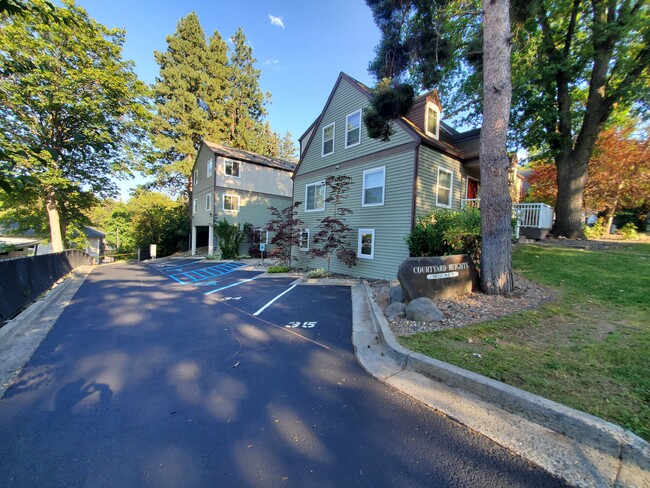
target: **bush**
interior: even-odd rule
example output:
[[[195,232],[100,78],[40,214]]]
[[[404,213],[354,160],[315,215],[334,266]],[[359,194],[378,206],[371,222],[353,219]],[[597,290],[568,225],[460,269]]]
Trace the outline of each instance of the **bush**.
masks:
[[[288,266],[282,265],[273,265],[275,266],[271,266],[267,269],[267,273],[284,273],[292,271],[290,270],[292,269]]]
[[[219,241],[219,246],[221,253],[221,259],[235,259],[238,257],[239,247],[244,236],[244,234],[238,225],[229,223],[226,219],[217,222],[216,229]]]
[[[427,256],[440,256],[454,254],[469,254],[478,266],[480,262],[481,234],[481,218],[479,209],[467,206],[463,211],[437,210],[418,218],[416,225],[406,239],[409,250],[410,256],[414,257]]]
[[[311,279],[325,278],[329,276],[329,275],[328,271],[322,268],[318,268],[320,269],[315,269],[308,272],[307,276]]]
[[[584,234],[587,239],[597,239],[602,238],[606,231],[606,221],[604,217],[599,217],[594,225],[590,227],[583,224],[583,230]]]
[[[632,223],[628,221],[622,228],[618,230],[618,234],[623,236],[627,240],[638,240],[637,227]]]

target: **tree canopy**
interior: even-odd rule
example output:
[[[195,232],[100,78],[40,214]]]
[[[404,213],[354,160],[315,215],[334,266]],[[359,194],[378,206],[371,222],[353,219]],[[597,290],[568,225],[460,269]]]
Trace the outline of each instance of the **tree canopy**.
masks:
[[[33,4],[41,9],[26,9],[20,15],[2,16],[0,22],[0,116],[4,123],[0,138],[0,153],[12,155],[11,175],[30,177],[29,191],[2,193],[2,205],[25,210],[28,215],[47,215],[51,240],[54,250],[62,250],[66,226],[77,219],[83,220],[83,211],[95,202],[97,197],[113,195],[118,190],[110,176],[128,174],[139,154],[148,115],[146,86],[135,75],[132,62],[122,60],[124,30],[109,29],[90,18],[84,9],[67,0],[52,13],[59,21],[53,22],[40,11],[51,7],[49,3],[34,0]]]

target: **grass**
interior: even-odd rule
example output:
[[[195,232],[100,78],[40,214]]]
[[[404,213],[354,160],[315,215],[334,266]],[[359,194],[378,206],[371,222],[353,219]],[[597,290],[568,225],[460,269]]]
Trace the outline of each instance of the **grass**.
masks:
[[[513,258],[514,270],[557,291],[558,299],[539,308],[470,327],[398,337],[399,341],[407,348],[501,381],[614,422],[650,441],[650,299],[650,244],[629,244],[612,251],[591,251],[558,247],[527,245],[518,247]]]

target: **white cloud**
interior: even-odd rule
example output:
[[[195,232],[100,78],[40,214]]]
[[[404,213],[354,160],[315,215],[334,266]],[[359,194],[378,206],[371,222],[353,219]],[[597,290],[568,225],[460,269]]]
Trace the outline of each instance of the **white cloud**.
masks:
[[[268,14],[268,18],[270,19],[272,25],[276,25],[283,28],[284,29],[285,27],[283,21],[281,17],[274,16],[270,14]]]
[[[277,65],[279,62],[279,60],[275,59],[267,59],[264,64],[267,65]]]

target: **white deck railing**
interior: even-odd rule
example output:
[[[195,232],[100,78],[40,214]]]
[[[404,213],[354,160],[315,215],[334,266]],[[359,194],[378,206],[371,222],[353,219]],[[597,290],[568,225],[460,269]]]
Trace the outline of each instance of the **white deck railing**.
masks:
[[[513,205],[513,213],[518,219],[518,226],[523,227],[531,227],[543,229],[551,229],[553,224],[554,209],[548,205],[541,203],[521,203]],[[480,198],[475,199],[461,199],[461,208],[470,207],[480,207]]]
[[[513,209],[518,219],[519,227],[532,227],[542,229],[552,229],[553,224],[554,209],[548,205],[541,203],[521,203],[513,205]]]

